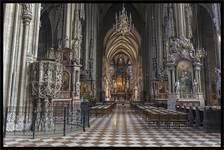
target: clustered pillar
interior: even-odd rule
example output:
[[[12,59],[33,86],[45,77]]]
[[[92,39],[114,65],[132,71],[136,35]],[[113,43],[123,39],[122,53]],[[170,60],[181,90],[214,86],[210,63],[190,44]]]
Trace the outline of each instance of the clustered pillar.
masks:
[[[25,84],[26,78],[25,80],[26,66],[26,55],[28,48],[28,39],[29,29],[30,23],[32,19],[32,4],[22,4],[23,10],[22,14],[23,22],[23,38],[22,47],[20,68],[19,82],[19,86],[18,88],[19,90],[18,95],[19,102],[19,106],[23,106],[24,101],[26,97],[25,96]]]

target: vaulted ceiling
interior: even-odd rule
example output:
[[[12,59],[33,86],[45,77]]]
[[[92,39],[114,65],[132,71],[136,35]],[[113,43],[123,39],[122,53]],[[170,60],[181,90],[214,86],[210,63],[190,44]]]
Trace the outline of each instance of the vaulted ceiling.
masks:
[[[141,45],[141,39],[139,33],[135,30],[133,29],[130,33],[130,34],[123,36],[119,33],[115,32],[111,29],[107,34],[104,40],[104,45],[106,57],[110,62],[112,58],[119,53],[123,52],[124,53],[130,58],[132,63],[136,63],[138,57],[140,45]]]

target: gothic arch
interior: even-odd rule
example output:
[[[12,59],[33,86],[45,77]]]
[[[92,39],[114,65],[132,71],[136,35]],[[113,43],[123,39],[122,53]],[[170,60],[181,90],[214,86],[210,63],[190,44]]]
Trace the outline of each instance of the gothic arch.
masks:
[[[42,14],[41,19],[41,25],[39,33],[39,37],[38,52],[38,58],[43,58],[47,53],[47,51],[50,47],[51,49],[52,43],[52,29],[49,17],[47,12],[46,12]]]
[[[204,48],[207,52],[207,56],[205,57],[203,66],[207,66],[206,67],[202,67],[202,81],[203,79],[202,85],[205,95],[204,95],[207,101],[207,103],[214,104],[215,104],[213,100],[212,102],[211,99],[216,99],[215,95],[216,95],[215,89],[216,79],[214,75],[215,75],[215,68],[217,67],[218,63],[218,52],[217,41],[218,43],[217,33],[214,22],[212,18],[212,13],[208,7],[204,7],[207,5],[198,5],[197,10],[198,11],[197,16],[198,24],[197,22],[198,28],[196,31],[198,31],[198,35],[199,39],[197,42],[197,44],[200,48]]]

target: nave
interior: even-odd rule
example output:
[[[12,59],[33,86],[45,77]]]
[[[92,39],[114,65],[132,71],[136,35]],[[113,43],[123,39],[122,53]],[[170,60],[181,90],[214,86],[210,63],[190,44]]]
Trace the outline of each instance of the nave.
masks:
[[[8,137],[4,139],[4,146],[8,147],[50,147],[54,146],[61,147],[86,147],[90,146],[93,147],[97,146],[102,147],[153,147],[219,147],[221,143],[221,133],[208,133],[203,131],[203,129],[196,129],[188,127],[180,128],[157,128],[149,127],[147,123],[137,114],[130,108],[129,104],[117,104],[113,112],[108,115],[101,116],[97,116],[92,115],[90,119],[90,128],[86,128],[86,132],[77,131],[69,134],[65,136],[55,137],[46,137],[33,139],[29,139],[12,137]]]
[[[222,108],[223,103],[221,85],[221,45],[222,41],[221,22],[222,5],[217,1],[213,3],[128,3],[124,2],[116,3],[64,3],[2,3],[3,33],[3,76],[2,120],[4,146],[11,147],[62,147],[97,146],[101,147],[116,146],[174,147],[178,146],[197,147],[223,147],[220,141],[222,130]]]

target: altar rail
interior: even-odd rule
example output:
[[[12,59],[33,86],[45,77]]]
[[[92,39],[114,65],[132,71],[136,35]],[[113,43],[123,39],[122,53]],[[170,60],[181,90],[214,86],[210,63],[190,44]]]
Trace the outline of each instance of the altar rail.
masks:
[[[6,107],[6,112],[4,118],[4,137],[15,136],[23,136],[30,137],[34,138],[38,136],[43,136],[47,135],[52,136],[61,135],[65,136],[67,134],[72,132],[76,132],[85,131],[85,127],[90,127],[89,120],[89,107],[87,102],[82,102],[79,107],[66,107],[63,105],[60,107],[54,107],[52,112],[53,116],[48,119],[53,119],[53,124],[52,128],[50,128],[45,126],[43,127],[37,128],[40,121],[41,120],[37,119],[37,113],[42,114],[46,113],[42,111],[40,112],[36,111],[32,108],[19,107],[9,106],[11,107]],[[29,113],[27,112],[29,109]]]

